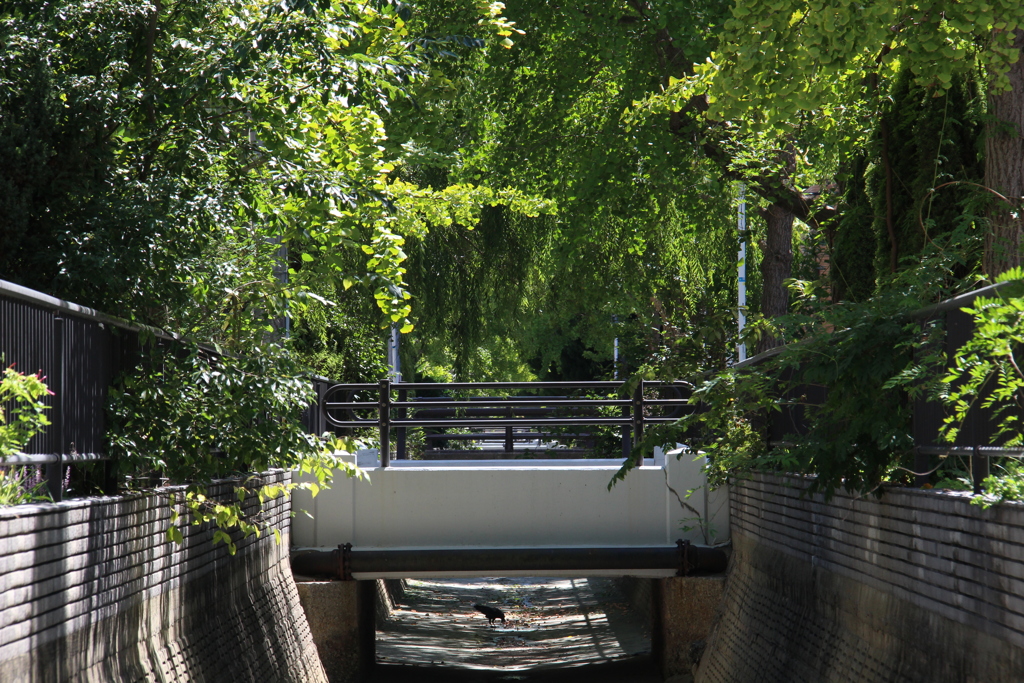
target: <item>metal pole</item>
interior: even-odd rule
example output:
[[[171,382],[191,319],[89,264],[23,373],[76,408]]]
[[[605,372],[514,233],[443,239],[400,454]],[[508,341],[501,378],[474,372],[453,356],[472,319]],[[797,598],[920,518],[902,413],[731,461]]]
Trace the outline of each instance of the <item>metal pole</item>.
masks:
[[[621,432],[621,444],[622,456],[624,459],[629,457],[631,450],[630,428],[627,426],[623,426]],[[617,381],[620,377],[620,349],[618,336],[614,337],[613,358],[613,379]],[[630,417],[630,407],[624,406],[622,410],[622,417]],[[617,315],[613,315],[613,324],[618,325],[619,321]]]
[[[397,324],[392,324],[388,350],[388,363],[390,370],[390,380],[395,383],[400,383],[402,379],[400,355],[400,331]],[[397,459],[406,459],[406,427],[398,427],[396,431],[397,449]],[[405,401],[405,391],[399,393],[399,401]],[[405,418],[405,411],[403,408],[399,414],[401,418]],[[384,462],[382,454],[382,467]]]
[[[395,382],[401,382],[400,339],[400,332],[397,325],[392,325],[388,351],[388,363],[390,370],[391,380]]]
[[[747,235],[745,189],[745,184],[740,183],[739,192],[738,226],[739,236],[738,271],[738,333],[742,335],[746,322],[746,245]],[[743,362],[747,357],[746,347],[744,343],[738,343],[738,361]]]
[[[63,413],[64,389],[64,362],[65,330],[63,317],[55,316],[53,320],[53,357],[49,382],[49,388],[54,394],[51,416],[51,424],[53,437],[52,442],[57,459],[55,463],[46,465],[47,488],[53,501],[58,502],[62,500],[63,488],[63,459],[65,447],[65,441]]]
[[[282,240],[281,236],[268,237],[266,241],[271,244],[277,245],[277,250],[274,256],[273,274],[278,283],[285,287],[289,284],[288,261],[288,245]],[[283,336],[284,340],[290,338],[290,307],[288,299],[286,298],[283,318],[276,318],[272,324],[275,329],[274,334]],[[250,137],[254,137],[251,130]]]
[[[390,398],[391,382],[387,378],[379,381],[379,400],[378,398],[380,443],[379,451],[381,468],[390,466]]]
[[[613,354],[613,379],[618,380],[619,376],[619,341],[618,337],[614,337]]]

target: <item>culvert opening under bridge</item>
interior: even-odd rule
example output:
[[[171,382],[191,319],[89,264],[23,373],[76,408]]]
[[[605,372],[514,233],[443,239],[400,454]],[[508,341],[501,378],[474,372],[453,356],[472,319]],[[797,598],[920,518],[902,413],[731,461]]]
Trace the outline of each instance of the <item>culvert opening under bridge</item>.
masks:
[[[651,657],[651,583],[649,579],[600,577],[578,578],[541,577],[389,579],[378,581],[374,681],[390,682],[411,681],[633,681],[644,683],[661,680]],[[477,603],[501,610],[506,620],[490,623],[487,615],[474,608]]]

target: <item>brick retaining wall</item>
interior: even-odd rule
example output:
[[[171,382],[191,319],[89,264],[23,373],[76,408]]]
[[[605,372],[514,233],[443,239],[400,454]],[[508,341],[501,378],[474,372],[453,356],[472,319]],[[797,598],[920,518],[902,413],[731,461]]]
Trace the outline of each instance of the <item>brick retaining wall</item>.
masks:
[[[266,503],[263,517],[284,534],[279,546],[272,534],[237,540],[237,554],[231,557],[223,544],[211,545],[212,530],[178,521],[185,540],[181,546],[165,540],[170,518],[168,496],[172,488],[160,492],[0,509],[0,681],[105,683],[113,681],[221,682],[274,681],[301,683],[325,681],[288,565],[289,502],[280,499]],[[211,493],[230,496],[230,484],[219,484]],[[267,476],[281,481],[291,475],[278,472]],[[259,503],[252,497],[245,506],[254,511]]]
[[[828,681],[1020,683],[1024,678],[1024,504],[1009,503],[986,510],[971,504],[968,495],[906,489],[889,490],[881,500],[838,494],[827,504],[821,496],[800,497],[807,479],[760,475],[732,487],[731,530],[735,548],[720,621],[697,676],[702,683]]]

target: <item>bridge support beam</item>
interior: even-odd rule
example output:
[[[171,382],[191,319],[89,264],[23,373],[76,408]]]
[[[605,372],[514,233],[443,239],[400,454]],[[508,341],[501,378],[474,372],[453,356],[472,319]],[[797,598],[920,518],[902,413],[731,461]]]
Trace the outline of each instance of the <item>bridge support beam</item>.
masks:
[[[372,668],[375,658],[375,614],[377,590],[375,581],[310,581],[297,583],[300,601],[304,611],[320,658],[330,683],[354,683],[364,679]]]
[[[479,576],[502,575],[506,572],[528,572],[538,575],[556,575],[560,572],[615,571],[628,575],[644,571],[662,571],[679,576],[704,575],[725,572],[728,558],[722,549],[693,545],[680,539],[675,546],[532,548],[448,548],[412,550],[406,549],[370,549],[352,548],[350,543],[335,549],[307,549],[292,555],[291,562],[294,573],[305,576],[344,579],[402,578],[421,574],[439,576],[475,574]]]

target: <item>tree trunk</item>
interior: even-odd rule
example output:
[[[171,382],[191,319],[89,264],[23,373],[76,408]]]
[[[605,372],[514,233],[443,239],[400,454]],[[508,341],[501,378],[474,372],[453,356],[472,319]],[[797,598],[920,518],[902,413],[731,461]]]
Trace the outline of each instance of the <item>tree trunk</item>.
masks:
[[[773,203],[761,212],[767,224],[766,241],[762,243],[763,255],[761,266],[762,282],[761,311],[766,318],[773,318],[788,313],[788,291],[784,285],[784,280],[790,278],[793,257],[792,248],[792,230],[794,215],[792,211],[778,203]],[[782,343],[774,337],[765,337],[756,345],[758,353]]]
[[[1009,203],[999,200],[989,212],[990,225],[986,240],[983,265],[986,272],[991,278],[1021,263],[1022,225],[1020,215],[1024,193],[1024,110],[1024,56],[1011,66],[1008,76],[1013,90],[989,96],[992,121],[988,127],[985,145],[985,185],[1006,197]],[[1024,29],[1017,29],[1013,46],[1024,51]]]

